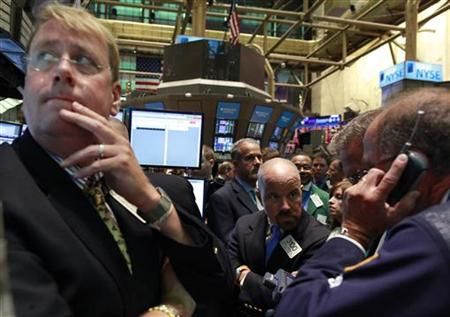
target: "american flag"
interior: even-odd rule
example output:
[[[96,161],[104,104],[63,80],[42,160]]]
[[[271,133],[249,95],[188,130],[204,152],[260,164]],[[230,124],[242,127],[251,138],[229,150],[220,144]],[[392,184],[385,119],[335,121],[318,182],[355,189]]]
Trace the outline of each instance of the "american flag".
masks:
[[[239,20],[236,7],[236,3],[235,0],[232,0],[231,4],[227,21],[230,34],[230,35],[229,39],[232,45],[235,45],[239,43],[240,28],[239,27]]]
[[[135,81],[135,85],[136,83],[135,89],[139,91],[145,91],[152,92],[156,91],[160,82],[161,75],[157,74],[161,72],[161,60],[155,58],[151,58],[138,56],[136,58],[136,71],[147,72],[154,74],[142,75],[137,75]]]

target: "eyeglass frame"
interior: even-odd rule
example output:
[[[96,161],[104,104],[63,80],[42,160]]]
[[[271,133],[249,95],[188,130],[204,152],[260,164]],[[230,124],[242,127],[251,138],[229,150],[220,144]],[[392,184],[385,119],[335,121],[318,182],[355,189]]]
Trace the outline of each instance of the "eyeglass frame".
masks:
[[[104,66],[93,61],[93,59],[89,56],[83,55],[91,62],[88,64],[83,64],[76,60],[72,58],[65,57],[59,56],[49,51],[45,50],[38,52],[36,56],[43,53],[51,55],[53,59],[52,61],[47,60],[48,68],[44,69],[40,69],[39,67],[33,65],[33,61],[38,58],[34,58],[29,54],[24,56],[24,60],[27,66],[29,66],[35,71],[44,73],[49,71],[61,63],[62,60],[66,60],[72,66],[80,73],[86,75],[95,75],[100,73],[104,70],[111,69],[111,66]],[[80,70],[79,66],[91,66],[97,70],[96,72],[84,72]]]

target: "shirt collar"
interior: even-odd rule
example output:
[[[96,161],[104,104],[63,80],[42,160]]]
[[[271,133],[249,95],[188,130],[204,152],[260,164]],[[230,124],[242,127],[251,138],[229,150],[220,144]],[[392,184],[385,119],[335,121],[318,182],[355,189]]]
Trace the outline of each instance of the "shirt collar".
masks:
[[[303,187],[302,191],[305,192],[309,192],[311,189],[312,185],[312,181],[310,181],[310,182],[303,186]]]
[[[243,187],[246,192],[249,192],[256,189],[256,188],[247,183],[237,176],[235,178],[238,183]]]

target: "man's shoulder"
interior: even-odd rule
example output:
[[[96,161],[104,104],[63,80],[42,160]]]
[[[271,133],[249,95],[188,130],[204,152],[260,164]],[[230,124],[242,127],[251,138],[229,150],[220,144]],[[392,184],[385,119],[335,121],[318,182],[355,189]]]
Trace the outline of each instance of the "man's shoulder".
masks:
[[[255,227],[261,224],[261,220],[263,220],[267,217],[264,210],[260,210],[260,211],[253,213],[244,215],[239,218],[236,223],[236,227],[239,227],[251,225]]]
[[[446,202],[446,203],[433,206],[421,212],[413,217],[412,219],[422,223],[425,223],[439,233],[440,235],[445,241],[450,250],[450,202]]]
[[[225,182],[225,184],[214,192],[211,196],[211,197],[218,196],[224,196],[229,195],[230,192],[235,191],[236,191],[239,185],[237,184],[235,180],[231,180],[227,182]]]
[[[321,239],[321,238],[325,239],[329,236],[330,231],[327,227],[318,221],[312,216],[305,212],[302,214],[302,218],[301,222],[304,224],[299,226],[299,229],[301,232],[306,238],[311,237]]]
[[[311,191],[312,194],[317,194],[321,199],[322,200],[326,200],[328,202],[329,197],[329,193],[323,190],[314,184],[312,184]]]

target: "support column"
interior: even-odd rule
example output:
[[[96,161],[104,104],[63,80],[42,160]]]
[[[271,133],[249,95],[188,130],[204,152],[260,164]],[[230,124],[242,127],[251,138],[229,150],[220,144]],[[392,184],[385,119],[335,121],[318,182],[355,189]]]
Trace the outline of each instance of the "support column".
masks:
[[[204,0],[192,0],[194,1],[192,13],[192,35],[195,36],[204,37],[205,35],[206,21],[206,1]]]
[[[417,60],[417,42],[418,20],[418,11],[420,0],[407,0],[405,12],[405,18],[406,24],[405,31],[406,43],[405,56],[405,60]]]

